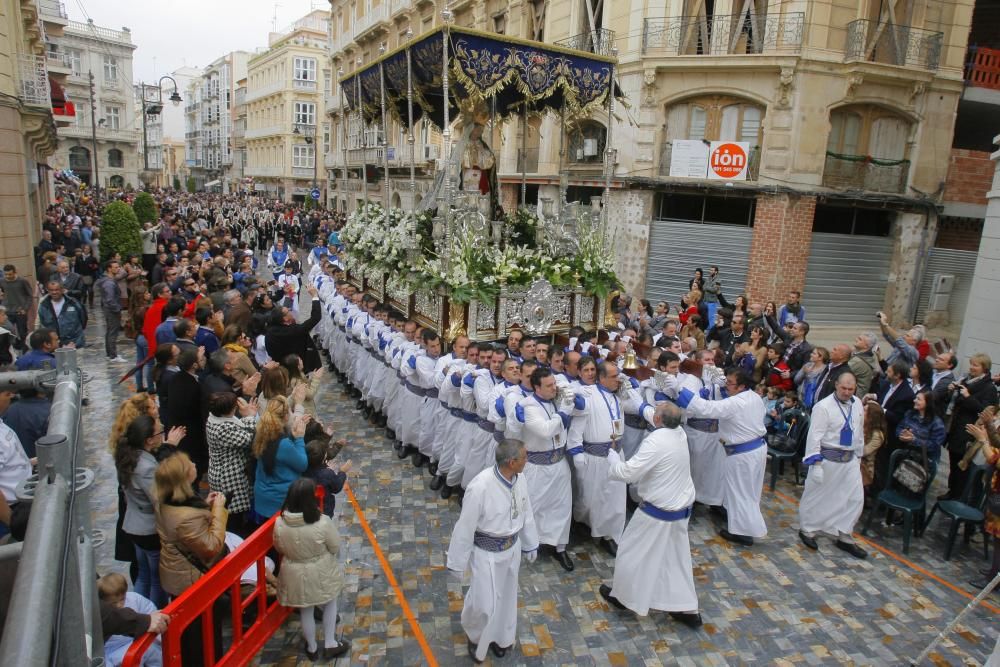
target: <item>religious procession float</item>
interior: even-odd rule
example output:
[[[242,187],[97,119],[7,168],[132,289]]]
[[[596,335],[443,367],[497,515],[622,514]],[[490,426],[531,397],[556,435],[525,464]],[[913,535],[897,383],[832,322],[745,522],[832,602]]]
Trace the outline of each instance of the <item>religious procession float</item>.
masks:
[[[494,136],[493,128],[512,118],[556,112],[564,123],[584,118],[600,107],[613,115],[616,94],[614,58],[452,26],[450,12],[445,9],[443,26],[382,57],[340,81],[346,108],[367,127],[378,126],[383,137],[390,116],[404,128],[412,148],[414,123],[423,119],[442,129],[443,149],[431,191],[410,211],[390,207],[387,151],[382,151],[386,186],[382,203],[368,201],[352,214],[339,236],[345,245],[348,279],[359,288],[450,339],[463,332],[476,340],[500,339],[516,327],[533,334],[563,334],[575,325],[591,330],[604,327],[610,294],[619,287],[613,268],[614,249],[607,233],[607,203],[611,177],[610,150],[604,155],[605,193],[589,202],[566,202],[565,175],[559,202],[543,201],[540,213],[526,206],[523,172],[520,207],[505,212],[498,201],[495,155],[484,137]],[[411,162],[409,187],[416,193],[414,170]]]

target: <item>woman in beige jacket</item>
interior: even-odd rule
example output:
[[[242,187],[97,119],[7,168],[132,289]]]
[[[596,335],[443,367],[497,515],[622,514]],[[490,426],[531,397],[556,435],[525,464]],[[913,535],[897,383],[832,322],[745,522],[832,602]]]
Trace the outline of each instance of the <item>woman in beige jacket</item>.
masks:
[[[300,609],[300,620],[306,644],[306,654],[313,663],[319,658],[313,607],[323,607],[324,643],[323,660],[329,661],[350,652],[350,642],[336,639],[337,599],[343,587],[344,573],[339,559],[340,539],[336,524],[320,510],[316,497],[315,483],[306,477],[291,483],[281,513],[275,523],[273,536],[275,548],[283,557],[278,577],[278,599],[281,605]]]

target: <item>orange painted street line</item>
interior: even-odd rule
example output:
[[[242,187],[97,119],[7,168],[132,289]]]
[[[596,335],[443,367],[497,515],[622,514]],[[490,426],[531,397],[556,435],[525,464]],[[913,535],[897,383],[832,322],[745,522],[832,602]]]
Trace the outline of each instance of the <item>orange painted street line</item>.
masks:
[[[361,526],[373,548],[375,554],[388,581],[391,586],[415,637],[424,655],[428,667],[437,667],[438,663],[404,594],[395,577],[387,559],[382,551],[361,507],[354,494],[350,485],[345,485],[344,489],[355,511]]]
[[[858,534],[854,534],[855,538],[885,555],[931,579],[969,600],[973,600],[976,596],[968,592],[920,566],[901,555]],[[776,490],[772,494],[791,504],[797,505],[799,501]],[[979,604],[994,613],[1000,614],[1000,609],[984,600]]]

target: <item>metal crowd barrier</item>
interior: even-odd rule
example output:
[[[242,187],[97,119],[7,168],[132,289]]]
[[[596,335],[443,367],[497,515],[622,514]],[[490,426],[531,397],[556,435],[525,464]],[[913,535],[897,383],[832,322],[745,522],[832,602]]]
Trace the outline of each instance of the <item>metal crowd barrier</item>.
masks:
[[[81,466],[80,427],[83,374],[77,363],[77,350],[58,349],[55,370],[8,372],[0,373],[0,391],[18,391],[35,388],[53,392],[53,399],[47,433],[37,441],[37,472],[17,488],[18,503],[31,502],[31,512],[23,544],[11,544],[0,549],[0,560],[7,575],[13,574],[0,649],[0,667],[82,666],[99,667],[104,665],[103,645],[88,494],[95,478],[90,470]],[[10,566],[16,561],[16,571]]]

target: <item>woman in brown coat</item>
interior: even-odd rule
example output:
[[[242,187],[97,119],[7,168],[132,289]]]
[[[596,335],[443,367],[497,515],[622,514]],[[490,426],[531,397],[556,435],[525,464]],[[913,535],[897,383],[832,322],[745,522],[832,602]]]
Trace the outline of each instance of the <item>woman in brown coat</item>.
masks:
[[[206,502],[194,493],[192,484],[197,477],[197,469],[185,452],[179,452],[161,462],[157,467],[154,480],[157,499],[156,524],[161,543],[159,570],[162,589],[173,598],[181,595],[226,554],[225,531],[228,515],[224,493],[210,492]],[[202,622],[191,623],[182,635],[182,665],[203,665]],[[216,606],[214,622],[216,658],[220,658],[222,646],[221,623],[224,613]]]
[[[350,652],[350,643],[346,640],[336,641],[337,600],[344,584],[343,570],[339,560],[340,537],[335,522],[320,511],[316,498],[316,487],[312,479],[302,478],[290,484],[281,513],[274,526],[274,546],[283,557],[278,578],[278,601],[285,606],[299,608],[301,625],[306,643],[306,655],[315,663],[319,658],[313,607],[323,606],[324,642],[323,660],[329,661]]]

